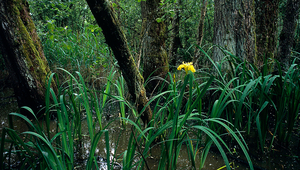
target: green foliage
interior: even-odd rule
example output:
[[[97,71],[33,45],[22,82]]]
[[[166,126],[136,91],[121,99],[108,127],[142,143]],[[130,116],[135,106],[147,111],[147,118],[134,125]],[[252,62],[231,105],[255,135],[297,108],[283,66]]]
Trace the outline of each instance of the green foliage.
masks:
[[[58,67],[67,67],[76,68],[79,70],[82,68],[78,66],[84,66],[87,68],[99,68],[100,65],[107,67],[106,63],[107,57],[109,53],[107,46],[103,43],[104,39],[99,30],[95,28],[90,25],[85,27],[83,32],[75,32],[67,27],[56,27],[53,20],[53,22],[47,22],[48,31],[45,35],[43,43],[45,56],[46,56],[50,65],[54,65]]]
[[[191,44],[195,44],[196,41],[197,33],[199,22],[201,7],[200,3],[202,3],[202,1],[191,1],[189,0],[185,2],[179,7],[180,9],[180,15],[181,19],[180,24],[180,30],[182,30],[181,34],[180,35],[181,38],[183,43],[184,49],[188,49],[191,45]],[[208,1],[207,9],[204,26],[204,32],[203,43],[201,44],[206,44],[210,45],[206,47],[208,47],[212,45],[213,39],[213,33],[214,11],[214,2],[212,1]]]
[[[140,43],[142,26],[141,11],[140,2],[137,2],[137,0],[118,0],[120,1],[116,1],[116,6],[114,6],[114,9],[120,22],[128,43],[130,49],[133,55],[137,55],[137,54],[140,49]]]
[[[116,80],[115,86],[116,86],[118,93],[119,101],[119,105],[121,117],[125,118],[126,117],[125,108],[126,99],[125,98],[125,82],[123,76],[120,76],[118,80]]]
[[[182,145],[186,144],[192,166],[195,168],[202,168],[204,164],[208,151],[212,144],[216,145],[224,159],[227,169],[230,169],[229,162],[227,158],[226,152],[231,152],[222,137],[222,131],[219,129],[227,129],[243,150],[249,162],[250,167],[252,167],[251,161],[247,153],[246,146],[241,136],[236,135],[230,122],[219,118],[205,118],[205,114],[202,111],[202,99],[206,93],[214,79],[213,77],[209,78],[205,78],[206,82],[198,84],[192,72],[186,75],[183,80],[178,77],[175,81],[169,73],[171,82],[168,90],[159,94],[152,98],[148,104],[155,101],[154,115],[153,119],[145,130],[136,116],[141,114],[136,113],[135,108],[130,105],[124,98],[124,81],[122,77],[115,81],[115,85],[119,95],[117,96],[111,94],[110,85],[113,81],[114,72],[113,69],[110,73],[106,88],[101,92],[102,100],[100,100],[96,93],[87,88],[81,75],[77,72],[77,78],[67,71],[60,69],[69,76],[68,86],[59,88],[59,93],[56,95],[50,87],[51,81],[55,74],[51,74],[47,82],[48,86],[46,96],[46,126],[42,126],[40,121],[36,118],[34,113],[28,108],[24,108],[31,112],[34,118],[32,121],[20,114],[16,113],[10,113],[10,128],[4,128],[1,143],[1,151],[6,154],[2,154],[1,161],[12,156],[13,152],[18,155],[20,160],[26,157],[26,161],[18,165],[28,169],[37,167],[45,169],[73,169],[76,161],[75,153],[78,152],[82,136],[82,116],[86,117],[88,132],[88,137],[90,140],[89,156],[87,162],[86,169],[90,169],[97,168],[95,153],[98,143],[101,142],[100,137],[105,134],[106,149],[109,151],[109,147],[108,128],[110,123],[103,127],[101,122],[103,118],[103,111],[108,97],[113,98],[120,103],[120,107],[122,115],[121,119],[132,125],[130,137],[127,150],[123,154],[123,169],[129,169],[147,166],[147,159],[153,146],[159,145],[161,149],[161,157],[159,165],[161,169],[176,167],[177,161]],[[28,130],[24,132],[20,133],[14,130],[13,121],[12,117],[18,117],[27,122]],[[51,114],[57,115],[57,128],[56,132],[51,132],[49,125]],[[200,159],[201,163],[200,167],[196,167],[197,155],[203,146],[205,148]],[[132,115],[127,115],[132,118],[125,117],[125,104],[131,111]],[[107,165],[110,166],[110,152],[107,152]],[[141,158],[137,161],[133,161],[137,152]],[[8,148],[4,147],[8,144],[13,147]],[[214,122],[214,128],[210,125]],[[25,135],[24,141],[21,136]],[[11,148],[18,148],[16,151]],[[217,130],[213,129],[218,126]]]
[[[107,46],[104,42],[104,37],[101,30],[96,23],[85,1],[81,1],[77,0],[73,1],[49,1],[40,0],[36,1],[29,1],[32,16],[34,20],[44,48],[44,53],[49,63],[52,68],[62,67],[71,72],[80,71],[86,81],[92,84],[99,75],[100,72],[105,70],[110,67],[113,62],[110,58],[112,54]]]
[[[9,154],[4,155],[4,159],[7,156],[10,158],[12,153],[18,154],[21,159],[28,157],[27,161],[22,162],[19,166],[22,169],[28,168],[28,166],[39,169],[40,168],[47,169],[45,168],[54,169],[60,169],[64,166],[68,166],[71,160],[69,153],[67,153],[62,157],[57,157],[57,152],[52,145],[52,143],[59,134],[54,136],[52,139],[48,139],[43,130],[41,126],[37,123],[38,121],[33,112],[30,108],[24,107],[24,109],[28,110],[34,117],[33,122],[23,115],[16,113],[11,113],[9,117],[10,121],[10,128],[3,128],[2,134],[7,135],[12,139],[5,141],[18,149],[14,151],[10,148],[8,152]],[[23,119],[27,124],[29,131],[26,131],[20,134],[13,129],[12,118],[14,116],[19,117]],[[40,155],[39,159],[34,159],[36,154]],[[64,148],[68,152],[70,148]],[[24,135],[25,140],[20,137]],[[39,164],[41,160],[45,160],[40,164]],[[4,160],[2,157],[2,161],[4,164]],[[4,148],[0,148],[3,150],[4,151]]]
[[[75,30],[81,30],[85,22],[94,22],[93,24],[95,24],[93,16],[90,11],[85,1],[77,0],[67,1],[45,0],[28,0],[28,2],[30,6],[30,10],[33,20],[35,20],[36,25],[38,28],[38,30],[44,32],[45,27],[44,27],[47,23],[48,21],[55,20],[56,22],[56,26],[59,27],[64,27],[68,26]]]
[[[300,51],[300,16],[299,19],[297,21],[296,25],[295,34],[293,46],[293,50],[295,51],[294,54],[295,57],[296,55],[299,59],[300,55],[299,53]]]
[[[211,61],[213,66],[212,70],[199,70],[195,73],[190,72],[186,75],[177,73],[173,76],[169,74],[170,82],[164,81],[168,85],[168,89],[152,97],[148,105],[153,104],[153,119],[145,130],[138,119],[139,114],[125,98],[124,78],[113,79],[116,73],[112,67],[107,79],[107,84],[99,97],[96,92],[87,88],[80,73],[77,79],[71,73],[64,71],[70,78],[68,87],[60,90],[57,96],[50,88],[50,79],[48,83],[48,88],[46,100],[46,128],[49,124],[50,110],[54,110],[58,117],[57,125],[59,129],[55,134],[51,134],[48,128],[44,129],[39,123],[33,123],[22,115],[14,113],[10,116],[17,116],[27,121],[31,130],[20,134],[11,128],[4,128],[3,133],[8,135],[11,139],[1,140],[1,150],[6,153],[1,157],[2,161],[16,152],[21,157],[29,157],[31,161],[25,162],[21,166],[37,167],[37,161],[42,163],[38,166],[47,167],[60,166],[72,169],[75,161],[74,148],[77,144],[70,141],[82,137],[81,114],[83,110],[86,117],[91,145],[87,168],[96,167],[94,153],[102,133],[107,134],[107,126],[102,127],[103,112],[109,97],[119,103],[121,118],[124,122],[133,125],[127,149],[123,154],[123,169],[129,169],[147,166],[147,159],[152,148],[158,145],[161,149],[160,168],[172,168],[176,167],[178,156],[184,143],[186,145],[191,165],[195,168],[202,168],[211,146],[215,145],[219,150],[228,168],[229,164],[226,153],[231,153],[224,139],[225,134],[230,133],[231,137],[237,141],[251,166],[251,162],[245,142],[238,131],[234,133],[235,129],[245,130],[248,134],[255,132],[261,150],[264,150],[270,129],[272,135],[267,147],[271,147],[276,136],[283,143],[289,142],[293,133],[294,126],[298,118],[300,94],[299,67],[295,60],[286,73],[278,70],[278,74],[261,73],[252,65],[243,61],[224,50],[227,55],[220,63],[213,62],[209,56],[202,48],[198,47],[201,52]],[[7,143],[13,146],[23,147],[15,152],[11,149],[3,148]],[[222,66],[226,62],[230,63],[231,70],[224,70]],[[20,135],[26,135],[29,142],[21,140]],[[40,155],[39,159],[33,161],[32,155]],[[118,95],[111,94],[113,86]],[[140,155],[141,160],[136,161],[136,153]],[[46,156],[42,154],[49,151],[52,155]],[[50,105],[50,95],[54,103]],[[200,162],[200,167],[196,167],[196,162]],[[132,111],[126,113],[126,107]],[[40,143],[43,147],[31,143]],[[96,125],[101,129],[95,130]],[[200,160],[196,157],[200,154]],[[107,137],[105,142],[109,142]],[[198,150],[202,150],[201,155]],[[211,99],[206,100],[207,96]]]
[[[34,119],[30,120],[26,117],[17,113],[11,113],[9,117],[10,119],[10,128],[3,128],[3,135],[7,134],[10,139],[2,138],[1,148],[2,153],[6,153],[1,159],[2,163],[8,157],[12,157],[12,154],[17,154],[20,160],[26,158],[26,161],[17,166],[36,169],[74,169],[75,159],[75,152],[78,152],[82,136],[82,112],[84,111],[86,117],[89,135],[92,144],[89,159],[94,160],[94,154],[97,143],[102,133],[102,125],[101,123],[103,107],[99,105],[101,103],[94,98],[98,98],[86,87],[81,75],[77,73],[79,81],[71,74],[68,71],[61,69],[71,77],[68,87],[60,87],[59,94],[56,95],[50,86],[54,74],[51,75],[47,83],[46,102],[46,109],[45,118],[46,126],[42,126],[42,123],[37,118],[30,108],[24,107],[26,109],[31,113]],[[13,121],[12,117],[18,117],[27,123],[28,131],[20,133],[14,130]],[[57,129],[55,133],[50,131],[50,120],[51,114],[55,114],[57,117]],[[96,116],[100,130],[96,135],[95,125],[97,122],[93,120],[92,110],[96,110]],[[5,143],[12,145],[6,152]],[[107,136],[107,132],[105,132],[105,136]],[[88,164],[88,168],[90,168],[90,164]],[[19,148],[16,150],[13,148]],[[106,140],[109,142],[107,137]]]
[[[104,43],[104,38],[101,33],[101,29],[97,25],[85,1],[76,0],[72,1],[38,0],[37,1],[29,0],[31,13],[44,46],[45,54],[51,65],[59,63],[57,67],[62,67],[66,68],[66,64],[70,64],[84,75],[84,71],[80,70],[77,65],[102,65],[107,66],[109,61],[106,61],[101,55],[110,55],[106,45]],[[194,49],[189,47],[195,42],[196,38],[195,30],[197,30],[199,21],[200,2],[196,1],[189,1],[183,2],[179,6],[175,0],[161,1],[161,7],[164,15],[156,20],[159,22],[164,21],[167,25],[168,31],[172,30],[172,20],[175,16],[175,9],[179,9],[180,13],[180,37],[183,47],[179,55],[183,61],[191,61],[186,59],[193,55]],[[138,56],[140,51],[141,27],[142,24],[140,3],[135,0],[126,1],[122,0],[113,3],[113,7],[120,21],[133,55]],[[213,1],[208,1],[207,13],[205,23],[203,44],[211,44],[213,35],[213,16],[214,10]],[[166,46],[168,48],[168,40]],[[92,36],[90,32],[94,34]],[[96,43],[94,39],[98,41]]]
[[[300,99],[299,62],[296,58],[286,73],[280,70],[275,74],[266,72],[262,73],[254,66],[223,50],[225,58],[217,64],[211,58],[210,44],[198,48],[205,57],[204,61],[210,61],[212,69],[201,69],[194,74],[190,72],[184,76],[176,72],[174,77],[169,73],[168,81],[164,80],[160,93],[151,98],[147,105],[151,105],[153,110],[153,119],[145,129],[141,124],[138,113],[133,105],[126,100],[126,86],[122,76],[114,77],[117,75],[111,58],[112,54],[106,44],[100,28],[96,24],[85,2],[80,0],[68,1],[29,0],[32,15],[38,28],[38,32],[41,37],[46,57],[52,68],[61,67],[65,69],[58,69],[66,82],[62,83],[57,94],[50,88],[51,79],[56,76],[52,73],[47,83],[45,122],[46,126],[42,125],[30,108],[23,107],[33,115],[34,119],[30,120],[26,117],[17,113],[11,113],[9,117],[10,126],[3,128],[1,139],[1,150],[0,161],[10,160],[15,154],[19,160],[26,159],[18,166],[22,169],[74,169],[76,158],[75,154],[83,135],[82,120],[87,121],[88,136],[91,145],[87,162],[86,169],[98,168],[95,156],[97,145],[104,133],[107,153],[107,165],[111,166],[109,140],[107,130],[111,122],[103,126],[104,110],[111,99],[119,104],[120,112],[120,120],[132,126],[127,150],[118,158],[122,158],[123,169],[143,169],[147,164],[147,160],[151,155],[151,149],[157,146],[161,148],[161,155],[159,163],[159,169],[175,169],[182,146],[186,145],[190,163],[195,168],[202,169],[211,146],[216,146],[220,152],[228,169],[230,168],[227,154],[231,152],[226,142],[227,133],[238,143],[248,162],[251,169],[253,169],[251,161],[247,151],[247,146],[240,132],[245,130],[248,134],[255,132],[261,151],[265,148],[267,138],[272,137],[267,147],[271,147],[276,136],[283,143],[288,143],[293,133],[294,126],[299,117]],[[183,48],[178,51],[183,61],[191,61],[194,50],[191,45],[195,42],[198,24],[200,5],[198,1],[186,1],[180,6],[176,5],[176,1],[161,1],[161,7],[165,13],[162,18],[157,18],[157,22],[166,22],[170,31],[175,7],[180,9],[181,24],[180,25]],[[122,0],[113,3],[113,7],[121,21],[124,32],[129,40],[133,54],[137,54],[139,50],[141,24],[139,3],[134,0],[126,1]],[[209,44],[213,41],[213,22],[214,8],[213,1],[208,2],[203,44]],[[99,79],[100,71],[109,72],[105,81],[106,85],[95,90],[91,90],[86,82],[92,83]],[[27,122],[28,132],[17,132],[13,125],[15,116]],[[52,133],[50,129],[50,118],[52,114],[56,115],[57,132]],[[293,55],[297,57],[298,41],[300,36],[298,23]],[[222,67],[229,62],[230,69],[225,71]],[[1,169],[7,168],[7,164],[2,164]],[[90,81],[85,80],[90,75]],[[272,130],[272,136],[267,131]],[[201,162],[198,168],[196,162]],[[201,155],[198,161],[197,155]]]
[[[204,52],[202,48],[198,47],[208,58],[211,62],[214,68],[214,69],[209,72],[203,72],[209,75],[213,74],[216,76],[215,87],[211,87],[214,92],[213,98],[217,98],[211,106],[212,113],[211,117],[218,118],[224,118],[229,121],[234,123],[235,127],[239,129],[245,129],[249,135],[251,130],[255,130],[261,147],[260,148],[263,152],[269,130],[273,129],[269,148],[273,143],[274,139],[278,134],[278,138],[281,143],[288,143],[291,138],[293,128],[297,119],[300,106],[299,85],[300,87],[299,77],[300,71],[295,59],[287,72],[282,72],[279,63],[277,64],[279,69],[278,74],[263,72],[262,74],[254,65],[241,60],[224,49],[223,51],[226,56],[220,64],[213,62],[211,58]],[[231,66],[230,70],[224,70],[222,67],[226,62]],[[266,63],[264,67],[268,67]],[[256,129],[251,128],[256,126]]]
[[[155,106],[153,110],[154,116],[150,126],[144,130],[144,133],[148,133],[147,138],[143,140],[142,135],[136,135],[133,133],[129,141],[135,145],[129,145],[123,160],[128,160],[122,163],[127,166],[125,169],[134,167],[136,164],[144,166],[148,162],[132,163],[134,150],[144,141],[145,142],[143,151],[139,151],[144,161],[150,155],[148,154],[152,147],[159,145],[161,149],[161,154],[158,169],[169,169],[176,168],[177,164],[177,160],[182,146],[185,143],[188,147],[188,152],[190,156],[190,160],[193,167],[196,168],[195,166],[197,152],[203,145],[206,146],[200,159],[201,163],[199,169],[203,167],[208,151],[212,143],[216,144],[223,157],[228,170],[230,168],[228,160],[222,145],[222,143],[228,152],[230,151],[218,132],[213,130],[209,125],[212,122],[221,127],[228,129],[229,133],[233,135],[243,150],[249,162],[251,169],[253,169],[249,156],[247,153],[245,146],[240,137],[236,136],[229,126],[225,125],[230,123],[222,119],[204,118],[201,101],[208,88],[213,80],[213,78],[208,79],[205,83],[198,85],[197,84],[192,73],[191,72],[184,77],[184,81],[178,80],[176,81],[170,74],[170,82],[168,91],[163,92],[152,98],[150,102],[155,102]],[[196,133],[195,139],[191,138],[191,133],[195,135]],[[187,97],[187,101],[184,99]],[[204,137],[206,140],[202,140]]]

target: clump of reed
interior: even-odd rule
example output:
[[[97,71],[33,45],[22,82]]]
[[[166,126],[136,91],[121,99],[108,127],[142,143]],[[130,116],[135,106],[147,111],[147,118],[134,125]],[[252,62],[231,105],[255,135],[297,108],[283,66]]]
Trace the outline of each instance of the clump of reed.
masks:
[[[244,130],[249,134],[254,131],[259,143],[261,151],[264,151],[266,143],[266,139],[269,138],[268,151],[272,148],[274,140],[276,138],[280,144],[288,144],[293,134],[293,130],[296,126],[299,115],[300,103],[300,89],[299,91],[300,83],[300,68],[297,57],[293,60],[289,68],[285,71],[281,70],[280,63],[276,62],[277,71],[271,72],[268,68],[269,64],[265,62],[264,66],[260,69],[251,63],[245,61],[223,49],[224,55],[224,59],[218,63],[213,61],[202,48],[198,47],[208,59],[213,67],[212,71],[203,70],[202,73],[206,75],[215,75],[216,79],[213,83],[213,87],[214,91],[213,96],[208,96],[211,98],[217,98],[210,105],[211,113],[212,111],[211,117],[216,118],[223,118],[234,124],[234,127],[240,130]],[[226,65],[227,69],[224,69],[224,65]]]
[[[209,117],[209,113],[202,112],[202,98],[210,88],[211,84],[215,79],[212,77],[204,77],[205,83],[198,84],[193,73],[189,71],[182,80],[174,80],[169,73],[170,81],[167,85],[169,90],[163,91],[152,98],[148,104],[155,103],[153,110],[153,119],[145,129],[139,118],[141,113],[138,113],[133,105],[124,98],[124,81],[122,77],[114,79],[115,71],[111,71],[107,79],[106,87],[101,90],[90,89],[87,87],[83,78],[78,71],[75,76],[65,70],[61,69],[64,73],[69,75],[67,85],[60,86],[57,79],[57,83],[60,88],[56,95],[50,87],[50,83],[55,75],[51,74],[47,84],[45,115],[44,119],[45,125],[42,125],[30,108],[23,107],[33,114],[33,121],[18,113],[13,113],[9,114],[10,126],[3,128],[1,140],[1,150],[2,154],[0,160],[8,164],[2,164],[2,169],[7,168],[12,165],[11,159],[26,160],[19,163],[17,168],[34,169],[74,169],[76,161],[76,152],[78,152],[82,135],[82,121],[87,121],[88,134],[87,136],[90,140],[90,147],[86,165],[86,169],[99,168],[95,156],[97,145],[100,141],[100,137],[104,135],[105,139],[107,154],[107,165],[109,170],[112,166],[113,160],[111,160],[108,132],[109,122],[105,127],[102,123],[104,118],[103,113],[109,98],[119,102],[119,107],[121,112],[121,116],[111,121],[119,121],[131,125],[132,132],[129,138],[128,149],[117,158],[122,158],[122,163],[123,169],[141,169],[148,166],[147,161],[153,147],[157,145],[161,148],[161,157],[159,165],[159,169],[176,168],[179,154],[183,145],[187,146],[191,164],[192,167],[202,169],[209,150],[212,145],[216,146],[220,152],[228,169],[230,169],[230,163],[227,157],[226,152],[231,153],[231,151],[223,139],[222,134],[226,131],[238,142],[248,161],[251,169],[253,169],[251,161],[247,151],[247,146],[240,133],[234,128],[230,122],[220,118],[215,118]],[[13,128],[13,117],[20,117],[27,125],[28,129],[24,132],[19,132]],[[50,121],[51,114],[55,114],[57,118],[56,123],[57,127],[55,133],[50,130]],[[111,93],[113,85],[115,85],[118,94]],[[196,158],[200,150],[202,150],[200,158]],[[200,165],[195,164],[200,161]]]

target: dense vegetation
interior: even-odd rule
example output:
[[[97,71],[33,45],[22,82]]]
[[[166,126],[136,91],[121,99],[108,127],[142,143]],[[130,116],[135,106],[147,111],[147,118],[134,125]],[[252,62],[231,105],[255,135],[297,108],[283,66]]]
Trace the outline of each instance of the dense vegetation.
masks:
[[[263,68],[258,68],[253,64],[243,60],[220,47],[224,54],[224,59],[220,62],[212,61],[214,1],[208,1],[202,48],[196,45],[196,36],[200,7],[200,2],[187,0],[180,7],[181,24],[180,24],[182,47],[178,49],[178,65],[169,65],[175,68],[184,68],[169,73],[165,78],[157,93],[149,94],[149,104],[153,111],[153,119],[147,127],[139,120],[140,115],[133,104],[129,99],[124,79],[118,70],[118,66],[109,47],[105,43],[105,39],[86,3],[80,0],[66,1],[28,0],[33,18],[44,47],[44,52],[53,72],[45,83],[48,85],[45,101],[46,105],[41,118],[26,106],[19,109],[26,109],[32,114],[31,119],[19,113],[9,113],[9,126],[2,128],[0,159],[3,163],[1,169],[15,168],[20,169],[74,169],[79,159],[78,153],[82,144],[82,138],[89,138],[90,144],[85,169],[99,169],[96,158],[98,142],[106,142],[106,158],[108,169],[114,168],[116,159],[121,164],[123,169],[151,169],[147,163],[151,156],[151,148],[159,146],[161,152],[158,169],[176,169],[179,153],[188,151],[190,168],[202,169],[209,151],[213,147],[217,148],[223,159],[227,169],[234,168],[228,156],[237,150],[247,163],[250,169],[254,169],[249,153],[248,140],[254,141],[260,153],[269,153],[282,146],[288,147],[290,142],[299,142],[298,150],[300,146],[299,128],[300,90],[300,68],[299,64],[300,38],[300,25],[297,26],[292,55],[292,62],[287,71],[281,69],[280,62],[276,63],[278,70],[272,72],[266,63]],[[135,59],[139,61],[141,23],[139,2],[130,1],[114,1],[113,6],[121,23]],[[116,121],[122,121],[122,127],[131,129],[127,149],[120,155],[110,154],[110,140],[108,135],[110,124]],[[165,21],[169,34],[172,29],[171,19],[175,14],[176,3],[169,1],[162,1],[161,6],[165,13],[161,19]],[[189,62],[193,60],[195,48],[202,54],[195,72],[191,69],[192,65],[184,65],[179,66],[181,62]],[[118,109],[107,123],[104,119],[110,113],[105,113],[105,109],[113,103],[117,103]],[[26,123],[28,130],[21,132],[16,131],[14,124],[17,118],[22,120]],[[49,87],[53,79],[59,88],[57,94]],[[83,121],[87,121],[88,132],[84,134],[82,126]],[[50,126],[51,122],[55,123],[55,132]],[[279,7],[283,12],[284,0]],[[227,65],[231,65],[229,69],[223,70]],[[299,155],[292,155],[299,161]],[[282,23],[281,12],[278,20]],[[186,146],[186,150],[181,150],[182,146]],[[21,162],[10,162],[17,159]],[[171,40],[167,39],[167,47]],[[232,149],[232,145],[236,145],[236,149]],[[146,84],[152,80],[145,80]],[[100,140],[103,135],[105,140]]]

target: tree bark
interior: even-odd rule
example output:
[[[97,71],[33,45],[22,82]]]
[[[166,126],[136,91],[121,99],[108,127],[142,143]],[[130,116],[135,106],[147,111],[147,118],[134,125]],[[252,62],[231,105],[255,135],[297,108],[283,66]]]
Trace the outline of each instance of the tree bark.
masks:
[[[43,52],[41,43],[36,31],[35,26],[30,16],[27,2],[23,0],[0,0],[0,47],[2,55],[4,59],[12,80],[14,90],[19,106],[28,106],[36,113],[44,106],[46,86],[45,80],[50,72],[48,64]],[[56,90],[54,82],[51,87]]]
[[[114,12],[109,1],[103,0],[86,0],[98,24],[101,28],[106,40],[106,42],[111,48],[117,61],[123,76],[127,83],[128,89],[133,101],[136,102],[138,111],[142,114],[141,117],[141,118],[145,124],[149,123],[152,117],[152,111],[148,105],[143,113],[140,112],[144,108],[148,101],[146,95],[146,91],[143,85],[144,81],[142,76],[136,66],[127,44],[127,41]]]
[[[234,19],[236,16],[235,11],[235,7],[233,1],[219,0],[215,0],[215,4],[214,25],[214,44],[218,45],[226,49],[235,55],[236,53],[236,45],[234,29]],[[219,61],[223,59],[224,55],[221,50],[215,47],[213,51],[213,57],[214,61]]]
[[[283,19],[283,27],[280,35],[279,44],[279,50],[277,60],[280,61],[281,67],[282,69],[286,71],[290,65],[290,59],[291,49],[293,44],[295,32],[296,24],[297,19],[299,14],[300,2],[299,0],[288,0],[285,9],[285,11]]]
[[[253,58],[255,58],[255,22],[254,15],[255,17],[254,8],[254,0],[234,0],[230,1],[224,0],[215,0],[215,8],[214,31],[214,44],[218,45],[224,48],[230,52],[234,55],[244,60],[248,60],[249,62],[253,62]],[[225,56],[220,49],[215,47],[213,52],[213,59],[216,61],[220,61]]]
[[[162,13],[159,6],[160,0],[148,0],[146,1],[142,1],[141,3],[143,22],[142,28],[143,56],[143,76],[146,80],[151,78],[157,76],[164,78],[167,74],[169,70],[169,66],[167,53],[165,49],[166,30],[165,25],[163,20],[158,22],[157,19],[162,17]],[[154,90],[157,86],[160,81],[158,80],[151,80],[146,86],[146,90]]]
[[[176,69],[177,61],[177,52],[178,48],[182,48],[181,40],[180,39],[179,35],[180,17],[179,9],[181,5],[181,0],[178,0],[178,1],[175,8],[175,17],[173,19],[172,23],[172,27],[173,27],[171,40],[169,52],[168,56],[170,60],[170,64],[174,67],[170,67],[174,70]]]
[[[257,39],[256,43],[257,49],[257,56],[255,59],[255,64],[258,68],[262,68],[263,65],[265,60],[267,62],[268,70],[270,71],[273,69],[275,52],[277,44],[277,26],[278,12],[279,0],[259,0],[261,1],[256,1],[255,7],[256,29],[256,35]]]
[[[203,38],[204,26],[206,11],[207,6],[208,2],[207,0],[204,0],[202,1],[201,14],[198,27],[198,28],[197,45],[201,47],[202,42]],[[200,56],[199,51],[199,50],[196,46],[195,50],[195,54],[193,60],[194,66],[197,67],[198,60]]]

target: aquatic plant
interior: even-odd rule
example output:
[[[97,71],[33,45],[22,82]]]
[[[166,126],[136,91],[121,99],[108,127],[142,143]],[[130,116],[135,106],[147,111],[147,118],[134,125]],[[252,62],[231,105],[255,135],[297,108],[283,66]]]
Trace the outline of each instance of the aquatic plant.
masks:
[[[131,111],[132,114],[131,119],[123,116],[119,118],[132,125],[132,132],[130,136],[127,150],[123,154],[123,169],[140,169],[147,165],[147,160],[152,147],[158,145],[161,149],[161,159],[159,165],[160,169],[176,167],[178,156],[181,151],[182,145],[186,144],[192,166],[196,168],[198,150],[204,146],[204,150],[200,159],[201,163],[198,168],[202,168],[209,150],[212,145],[216,145],[223,157],[227,168],[231,168],[225,152],[230,152],[230,150],[222,138],[220,133],[213,131],[210,126],[210,121],[227,130],[240,145],[249,161],[250,167],[252,166],[251,161],[247,153],[246,146],[240,134],[233,131],[231,125],[228,121],[218,118],[205,118],[206,114],[202,112],[202,98],[215,78],[207,78],[206,82],[198,85],[195,80],[194,76],[191,72],[184,76],[184,80],[173,81],[170,73],[169,75],[171,80],[167,91],[162,92],[153,97],[150,103],[155,101],[154,116],[148,127],[144,129],[137,116],[141,116],[129,103],[122,100],[121,96],[109,94],[107,88],[103,89],[101,102],[94,91],[87,88],[81,75],[77,73],[78,79],[66,70],[60,69],[71,77],[67,87],[60,86],[59,94],[54,94],[53,90],[48,85],[46,103],[46,127],[42,126],[36,117],[33,121],[20,114],[11,112],[10,117],[11,123],[13,122],[12,117],[17,116],[24,120],[28,125],[28,131],[20,133],[14,130],[12,124],[9,129],[4,127],[2,137],[7,134],[11,139],[1,140],[1,149],[4,154],[1,160],[5,160],[11,157],[13,152],[19,155],[19,159],[27,158],[28,161],[22,162],[18,167],[29,167],[33,168],[37,167],[47,169],[74,169],[76,160],[75,153],[77,153],[80,145],[82,135],[82,116],[86,117],[88,130],[88,134],[91,144],[87,161],[86,169],[91,169],[98,166],[95,154],[101,136],[105,133],[105,138],[107,153],[107,165],[111,165],[108,131],[106,130],[110,123],[103,127],[101,123],[103,118],[102,111],[106,104],[102,101],[107,101],[107,97],[113,98],[117,101],[123,102]],[[50,132],[49,127],[50,118],[53,113],[57,115],[57,132]],[[117,89],[122,86],[122,77],[116,83]],[[11,145],[9,149],[4,148],[5,143]],[[49,85],[54,75],[53,73],[47,83]],[[20,137],[26,134],[25,141]],[[188,100],[184,102],[186,95],[188,95]],[[135,160],[139,154],[141,159]],[[100,127],[99,131],[95,127]],[[96,115],[96,119],[92,118]],[[19,149],[14,150],[14,147]],[[114,74],[112,70],[111,75]]]
[[[190,164],[194,169],[203,168],[207,156],[211,147],[215,146],[221,154],[227,169],[230,169],[230,163],[226,155],[232,152],[225,140],[228,135],[238,143],[248,162],[251,170],[253,167],[248,153],[247,146],[239,130],[245,129],[248,134],[253,131],[256,133],[260,149],[264,150],[269,128],[273,129],[270,148],[276,135],[283,142],[288,142],[291,137],[293,128],[298,117],[299,105],[299,66],[294,62],[285,74],[280,69],[278,74],[259,73],[251,64],[240,60],[225,50],[228,55],[227,60],[233,68],[225,73],[217,63],[212,63],[215,71],[198,70],[194,72],[188,68],[188,72],[183,75],[178,72],[173,74],[169,73],[167,79],[161,84],[159,93],[151,98],[149,104],[153,110],[153,118],[145,129],[139,118],[144,110],[138,113],[133,104],[125,100],[125,83],[122,77],[114,78],[116,72],[113,67],[108,76],[106,86],[99,90],[91,89],[86,86],[84,80],[78,71],[75,76],[63,69],[59,69],[69,77],[67,82],[61,85],[57,95],[50,87],[51,81],[56,75],[51,74],[46,82],[48,86],[46,96],[45,118],[46,126],[42,125],[30,108],[26,107],[22,108],[27,110],[32,114],[34,119],[30,120],[26,117],[18,113],[10,113],[9,118],[10,126],[3,128],[1,139],[1,153],[0,160],[7,163],[2,165],[2,169],[11,166],[13,158],[17,160],[27,159],[19,164],[17,168],[74,169],[78,150],[83,135],[89,138],[91,144],[87,160],[86,169],[92,169],[98,166],[95,154],[101,138],[104,134],[107,153],[107,167],[115,161],[111,159],[108,133],[107,129],[112,121],[121,120],[131,126],[131,132],[127,150],[120,155],[112,155],[121,158],[123,169],[141,169],[148,166],[148,160],[151,155],[152,148],[159,147],[161,152],[158,167],[160,169],[169,169],[176,168],[180,152],[188,152]],[[109,101],[118,102],[121,116],[109,122],[106,126],[102,126],[103,112]],[[29,129],[24,132],[19,132],[15,130],[13,125],[15,117],[21,118],[27,125]],[[56,122],[57,129],[54,133],[50,129],[50,118],[53,113],[57,118]],[[87,135],[82,133],[82,120],[87,122]],[[269,115],[270,113],[274,114],[274,120]],[[191,67],[191,64],[181,66]],[[211,100],[206,100],[208,96]]]
[[[267,63],[263,66],[262,72],[252,64],[233,55],[228,51],[221,49],[224,54],[224,58],[219,64],[213,61],[203,49],[198,46],[199,50],[204,54],[211,63],[214,69],[208,70],[201,70],[202,74],[207,75],[214,75],[216,78],[212,87],[213,95],[208,97],[213,99],[209,109],[211,109],[212,113],[211,117],[218,118],[223,118],[233,123],[235,128],[241,129],[246,129],[248,135],[252,131],[254,131],[259,143],[261,151],[264,151],[267,135],[270,134],[271,139],[268,148],[272,147],[274,140],[277,136],[280,143],[287,143],[291,140],[292,131],[299,116],[300,102],[296,102],[300,100],[299,90],[300,84],[299,80],[300,68],[297,63],[298,59],[296,58],[286,72],[283,72],[279,63],[277,62],[278,71],[274,72],[268,72]],[[221,63],[225,63],[229,63],[230,69],[226,70],[222,69]]]
[[[206,93],[214,79],[213,77],[206,77],[204,83],[198,85],[191,71],[185,76],[183,81],[180,80],[176,81],[172,80],[171,74],[169,74],[170,82],[169,87],[167,91],[162,91],[151,99],[150,102],[155,102],[153,110],[153,119],[143,133],[139,133],[133,129],[127,151],[124,154],[123,163],[124,169],[142,169],[145,165],[147,168],[147,159],[151,154],[151,149],[154,147],[159,146],[161,151],[159,162],[158,169],[176,169],[177,161],[183,145],[187,145],[187,150],[192,167],[202,169],[209,150],[212,145],[216,145],[222,156],[226,165],[227,169],[231,169],[225,152],[231,152],[222,138],[222,134],[215,131],[210,127],[210,123],[214,123],[220,129],[221,127],[228,130],[228,131],[238,143],[242,149],[249,163],[251,170],[253,167],[250,158],[247,152],[247,147],[240,133],[233,131],[231,123],[223,119],[217,118],[204,118],[208,115],[202,111],[202,98]],[[199,167],[196,167],[196,162],[198,162],[196,155],[199,154],[199,150],[203,150],[203,151],[200,157],[200,163]],[[140,162],[134,162],[135,155],[137,149],[139,157],[141,157]],[[142,137],[146,134],[146,138]],[[184,100],[187,96],[187,101]]]

